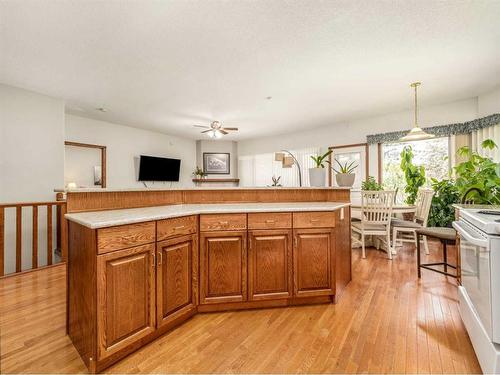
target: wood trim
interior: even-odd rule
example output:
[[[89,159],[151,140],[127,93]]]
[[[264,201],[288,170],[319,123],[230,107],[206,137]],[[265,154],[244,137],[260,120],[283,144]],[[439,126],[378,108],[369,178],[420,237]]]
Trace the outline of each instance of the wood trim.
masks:
[[[191,180],[194,182],[199,183],[229,183],[227,182],[235,183],[239,183],[240,179],[239,178],[235,178],[221,179],[212,178],[202,179],[196,178]]]
[[[4,238],[5,232],[4,228],[5,222],[4,216],[5,216],[4,212],[5,210],[4,208],[0,206],[0,277],[4,275]]]
[[[65,205],[67,201],[49,201],[45,202],[32,202],[14,203],[10,203],[0,204],[0,208],[7,208],[26,207],[39,206],[56,205]]]
[[[360,147],[364,146],[365,148],[365,172],[366,178],[368,178],[370,174],[369,173],[369,144],[367,143],[357,143],[355,144],[348,144],[336,146],[329,146],[328,149],[331,150],[356,147]],[[332,174],[330,170],[329,169],[328,178],[328,184],[329,186],[333,186]],[[332,154],[330,153],[328,157],[328,161],[331,166],[332,160]]]
[[[89,148],[96,148],[101,149],[106,148],[106,146],[93,144],[81,143],[82,142],[65,141],[64,144],[68,146],[82,147]]]
[[[51,266],[53,259],[53,245],[52,226],[53,228],[52,219],[53,215],[52,210],[52,205],[47,205],[47,264]]]
[[[107,174],[106,167],[107,162],[106,151],[106,146],[93,144],[89,144],[85,143],[69,141],[64,141],[65,146],[70,146],[88,148],[100,149],[101,151],[101,188],[106,188],[106,178]]]
[[[38,206],[33,206],[32,217],[32,268],[37,268],[38,266]]]
[[[16,207],[16,272],[20,272],[22,268],[22,208],[23,207],[20,206]]]

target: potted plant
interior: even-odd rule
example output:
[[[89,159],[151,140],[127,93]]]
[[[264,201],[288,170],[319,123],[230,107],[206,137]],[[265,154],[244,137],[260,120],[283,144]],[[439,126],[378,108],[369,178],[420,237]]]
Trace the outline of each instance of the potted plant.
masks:
[[[383,186],[377,182],[373,176],[369,176],[364,182],[363,180],[361,187],[363,191],[379,191],[383,190]]]
[[[198,166],[196,166],[196,167],[192,174],[196,179],[201,179],[205,178],[207,174],[203,171],[203,169]]]
[[[355,173],[353,173],[357,167],[354,161],[348,164],[348,162],[342,164],[337,160],[335,160],[339,167],[339,169],[332,168],[336,174],[335,174],[337,185],[341,187],[352,187],[354,183],[355,179]]]
[[[413,164],[413,157],[414,155],[411,146],[406,146],[401,153],[401,161],[400,166],[404,174],[406,182],[405,190],[406,196],[405,202],[409,205],[414,205],[416,200],[419,188],[423,186],[426,180],[425,175],[425,170],[423,166],[418,166]]]
[[[460,202],[460,194],[453,180],[447,179],[442,180],[432,179],[432,187],[435,193],[432,199],[430,212],[427,225],[430,227],[451,227],[452,223],[455,219],[455,210],[452,205]]]
[[[326,178],[326,174],[325,163],[329,162],[325,159],[333,152],[330,148],[325,154],[315,156],[311,156],[311,158],[315,164],[315,168],[309,168],[310,186],[321,187],[325,186]]]
[[[272,178],[272,185],[270,186],[275,187],[281,187],[282,185],[280,183],[281,176],[275,177],[274,175]]]
[[[461,197],[462,202],[472,202],[476,204],[500,205],[500,163],[496,163],[490,158],[481,156],[477,151],[471,151],[469,147],[465,146],[458,150],[459,155],[467,157],[467,160],[459,164],[454,168],[456,176],[456,185]],[[498,147],[492,139],[486,139],[481,145],[483,149],[493,149]]]

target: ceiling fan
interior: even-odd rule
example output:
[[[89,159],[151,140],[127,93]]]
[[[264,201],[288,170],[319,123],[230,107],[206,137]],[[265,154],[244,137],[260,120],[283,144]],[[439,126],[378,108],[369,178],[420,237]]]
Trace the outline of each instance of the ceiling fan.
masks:
[[[230,134],[227,132],[230,131],[238,131],[238,128],[234,127],[223,127],[221,123],[218,121],[213,121],[209,126],[197,125],[193,125],[195,126],[193,127],[209,129],[201,132],[201,134],[205,133],[211,138],[220,138],[224,135]]]

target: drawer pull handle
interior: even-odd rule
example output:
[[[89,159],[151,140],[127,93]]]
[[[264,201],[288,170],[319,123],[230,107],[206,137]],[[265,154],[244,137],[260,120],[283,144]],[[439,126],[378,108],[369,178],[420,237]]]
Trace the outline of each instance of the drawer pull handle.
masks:
[[[228,221],[219,221],[219,224],[222,225],[227,225],[228,223]]]
[[[270,224],[275,224],[275,220],[266,220],[265,223]]]
[[[311,218],[310,221],[313,222],[318,222],[321,220],[317,218]]]
[[[185,228],[185,225],[181,225],[181,226],[174,227],[174,230],[179,230]]]

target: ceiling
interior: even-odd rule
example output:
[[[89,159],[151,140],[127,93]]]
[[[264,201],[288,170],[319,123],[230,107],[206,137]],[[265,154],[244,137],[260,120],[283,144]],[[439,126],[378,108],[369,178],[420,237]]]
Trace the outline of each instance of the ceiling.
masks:
[[[193,124],[207,125],[213,120],[219,120],[226,126],[238,126],[241,131],[224,139],[246,139],[333,124],[349,119],[404,110],[413,106],[409,83],[416,80],[424,82],[419,93],[423,104],[435,104],[472,97],[489,90],[500,83],[500,1],[428,1],[319,0],[189,1],[85,1],[5,0],[0,3],[0,82],[65,99],[70,113],[192,138],[200,138],[199,129],[192,128]],[[106,108],[106,113],[97,111],[98,106]]]

